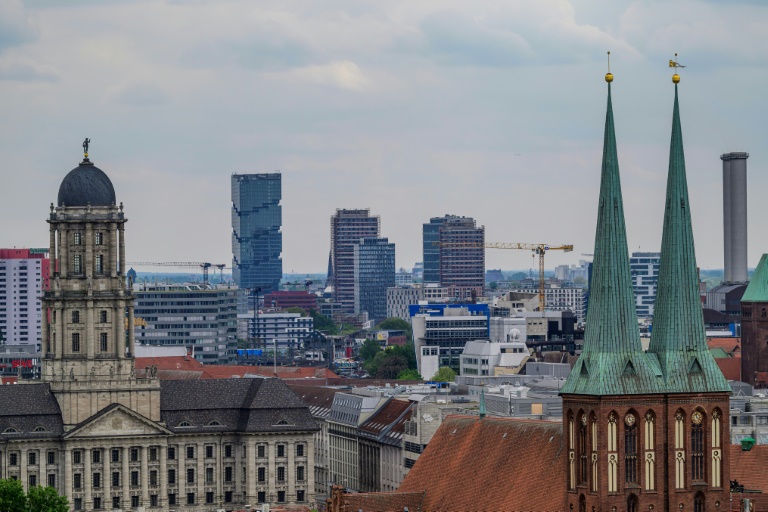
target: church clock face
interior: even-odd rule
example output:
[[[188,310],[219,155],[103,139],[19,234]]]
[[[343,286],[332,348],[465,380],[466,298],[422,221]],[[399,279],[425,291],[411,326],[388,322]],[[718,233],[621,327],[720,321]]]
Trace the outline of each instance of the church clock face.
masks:
[[[627,426],[631,426],[630,427],[634,425],[636,420],[634,415],[630,414],[627,414],[625,418],[625,422]]]
[[[703,415],[699,411],[695,411],[692,415],[691,418],[694,424],[698,424],[697,425],[701,423],[703,419]]]

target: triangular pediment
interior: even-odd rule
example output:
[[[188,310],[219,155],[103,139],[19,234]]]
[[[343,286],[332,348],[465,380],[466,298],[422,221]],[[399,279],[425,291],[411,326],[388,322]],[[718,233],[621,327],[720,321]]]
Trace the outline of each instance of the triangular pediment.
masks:
[[[73,428],[73,429],[64,436],[71,439],[78,438],[112,437],[159,435],[174,435],[169,430],[128,408],[120,404],[112,404]]]

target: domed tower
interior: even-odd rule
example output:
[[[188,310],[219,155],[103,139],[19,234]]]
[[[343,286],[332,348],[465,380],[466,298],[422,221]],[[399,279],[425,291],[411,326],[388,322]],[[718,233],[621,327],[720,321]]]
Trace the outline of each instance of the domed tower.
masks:
[[[43,300],[42,373],[44,381],[49,382],[60,404],[65,424],[77,424],[112,403],[120,403],[154,420],[159,420],[159,385],[156,379],[136,379],[134,364],[134,299],[125,279],[125,218],[122,205],[117,206],[114,188],[108,176],[88,159],[86,139],[84,160],[64,178],[59,188],[57,208],[52,204],[48,222],[50,226],[50,257],[56,262],[51,289],[46,292]]]

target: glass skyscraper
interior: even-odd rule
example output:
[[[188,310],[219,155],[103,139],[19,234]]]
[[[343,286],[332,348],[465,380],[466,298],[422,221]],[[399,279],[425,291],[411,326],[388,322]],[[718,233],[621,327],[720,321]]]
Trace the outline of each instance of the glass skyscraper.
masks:
[[[233,174],[231,179],[232,199],[232,222],[233,278],[238,287],[252,289],[260,286],[262,294],[277,290],[282,276],[282,239],[281,226],[282,222],[281,199],[281,173],[264,173],[262,174]]]
[[[387,238],[363,238],[353,243],[354,257],[354,291],[355,313],[368,312],[369,319],[382,320],[387,318],[387,288],[395,287],[395,243],[389,243]]]

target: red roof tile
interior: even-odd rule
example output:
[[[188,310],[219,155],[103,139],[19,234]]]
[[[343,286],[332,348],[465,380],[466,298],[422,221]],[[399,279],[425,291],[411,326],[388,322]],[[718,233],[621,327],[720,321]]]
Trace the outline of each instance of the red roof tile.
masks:
[[[212,379],[242,377],[247,374],[269,377],[275,376],[273,366],[224,365],[204,365],[192,357],[186,356],[171,356],[167,357],[140,357],[135,360],[136,369],[140,371],[149,366],[157,366],[159,378],[168,380],[195,378]],[[308,367],[285,367],[277,366],[277,376],[282,379],[329,379],[338,378],[337,374],[326,368]],[[203,372],[199,375],[182,374],[177,372]]]
[[[735,337],[712,337],[707,339],[707,343],[709,348],[721,348],[730,354],[740,353],[741,342],[741,338]]]
[[[730,480],[735,480],[747,490],[762,491],[762,494],[745,493],[744,495],[734,494],[732,510],[740,510],[738,506],[742,497],[751,499],[755,504],[754,510],[768,510],[768,479],[765,474],[768,467],[768,445],[754,445],[750,451],[742,451],[741,445],[730,445]]]
[[[444,421],[423,453],[400,486],[399,492],[426,491],[423,509],[432,512],[477,510],[505,510],[550,511],[563,509],[565,500],[565,473],[562,469],[564,444],[561,423],[494,418],[483,418],[464,416],[449,416]],[[530,485],[530,482],[547,482],[547,485]]]
[[[741,381],[741,357],[733,357],[729,358],[715,358],[715,362],[720,369],[727,380]]]
[[[170,356],[166,357],[137,357],[135,360],[135,366],[137,370],[144,369],[149,366],[157,366],[158,370],[174,370],[199,371],[203,369],[204,365],[190,356]]]
[[[410,409],[413,403],[404,400],[392,399],[378,410],[359,427],[359,431],[365,435],[376,438],[383,433],[392,440],[398,442],[401,440],[404,429],[404,422],[410,419],[411,413]]]

